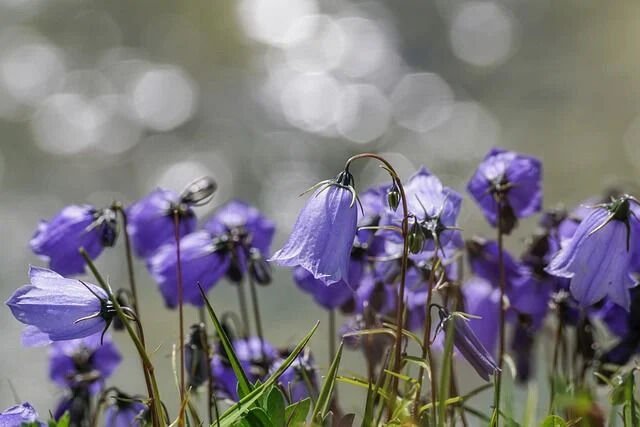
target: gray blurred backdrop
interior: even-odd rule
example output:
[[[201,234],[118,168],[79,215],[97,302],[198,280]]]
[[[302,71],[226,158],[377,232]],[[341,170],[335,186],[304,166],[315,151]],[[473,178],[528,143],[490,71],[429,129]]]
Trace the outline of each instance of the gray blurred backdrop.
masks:
[[[0,0],[0,294],[5,301],[16,287],[25,283],[28,263],[41,263],[26,246],[39,219],[50,217],[66,204],[87,202],[102,205],[117,199],[128,203],[158,186],[179,190],[191,179],[206,174],[215,177],[220,189],[212,203],[197,212],[203,217],[231,197],[240,197],[260,207],[279,226],[274,248],[283,241],[303,200],[296,196],[316,181],[336,175],[347,156],[363,151],[383,152],[405,177],[424,163],[448,185],[462,191],[474,167],[489,148],[498,145],[535,154],[545,161],[546,206],[576,202],[612,183],[637,181],[640,174],[640,56],[638,52],[640,3],[634,0],[414,0],[392,1],[307,0],[197,0],[178,2],[159,0]],[[10,382],[21,400],[29,400],[45,415],[62,393],[47,380],[46,349],[20,347],[21,326],[3,305],[0,309],[0,408],[15,403]],[[292,285],[288,272],[278,268],[274,285],[260,291],[267,337],[277,345],[292,344],[319,319],[324,322],[312,342],[320,368],[327,368],[326,315]],[[157,290],[140,262],[136,270],[142,291],[142,312],[166,396],[175,396],[169,354],[177,337],[175,312],[165,312]],[[121,336],[115,338],[128,360],[111,381],[132,392],[144,392],[131,345]],[[126,284],[122,243],[101,255],[98,265],[114,286]],[[459,223],[470,233],[492,233],[468,199]],[[222,281],[210,293],[217,310],[236,309],[236,292]],[[362,162],[356,168],[359,189],[387,178],[375,164]],[[536,222],[532,218],[508,241],[512,248],[519,249],[525,232]],[[358,354],[347,355],[345,369],[360,370]],[[356,393],[343,385],[342,394]]]

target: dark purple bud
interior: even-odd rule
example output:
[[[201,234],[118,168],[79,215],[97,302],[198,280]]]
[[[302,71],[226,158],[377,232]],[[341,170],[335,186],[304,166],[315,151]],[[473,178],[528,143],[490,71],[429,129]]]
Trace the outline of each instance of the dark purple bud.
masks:
[[[180,198],[181,203],[193,206],[196,205],[196,206],[206,204],[213,196],[218,187],[216,183],[211,177],[201,177],[188,184],[182,192]]]
[[[452,330],[454,334],[454,346],[471,365],[484,380],[489,381],[491,376],[500,370],[493,358],[477,337],[468,324],[468,319],[464,318],[462,314],[455,312],[450,314],[444,307],[439,307],[439,314],[441,322],[440,326],[446,335],[450,329],[449,325],[453,322]]]
[[[188,339],[185,345],[185,364],[187,375],[188,386],[195,389],[205,383],[207,379],[209,370],[208,363],[209,362],[206,332],[203,324],[193,324]]]
[[[261,285],[267,285],[271,283],[272,277],[270,264],[263,258],[259,250],[252,248],[250,254],[249,273],[255,282]]]

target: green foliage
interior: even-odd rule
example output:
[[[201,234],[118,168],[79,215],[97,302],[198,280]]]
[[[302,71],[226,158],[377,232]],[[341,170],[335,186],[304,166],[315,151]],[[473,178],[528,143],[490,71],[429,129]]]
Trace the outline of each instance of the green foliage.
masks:
[[[342,355],[343,347],[343,343],[341,343],[327,374],[321,389],[313,411],[313,420],[318,423],[322,424],[326,418],[329,411],[332,396]]]

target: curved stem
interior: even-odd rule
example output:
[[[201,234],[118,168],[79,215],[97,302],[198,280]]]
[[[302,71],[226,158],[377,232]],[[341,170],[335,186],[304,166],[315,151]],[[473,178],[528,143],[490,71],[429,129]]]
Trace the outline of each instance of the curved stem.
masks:
[[[174,233],[176,245],[177,267],[177,291],[178,301],[179,323],[179,344],[178,348],[180,356],[180,402],[179,425],[184,425],[185,391],[185,372],[184,349],[184,334],[183,289],[180,240],[180,215],[178,209],[173,209],[174,225]]]
[[[80,248],[80,252],[99,285],[104,289],[113,305],[118,316],[124,325],[142,361],[144,368],[147,372],[150,384],[149,396],[150,400],[149,404],[152,416],[152,423],[154,427],[158,427],[167,420],[162,410],[159,390],[155,376],[155,372],[154,367],[150,359],[142,342],[143,333],[142,331],[140,338],[135,332],[129,323],[129,319],[123,310],[107,283],[97,269],[95,265],[84,248]],[[142,325],[138,323],[138,330],[143,331]]]
[[[348,159],[345,165],[345,170],[348,171],[350,165],[353,161],[364,158],[371,158],[377,160],[383,164],[397,186],[400,193],[403,212],[402,230],[403,244],[403,248],[401,266],[401,275],[398,293],[398,300],[396,310],[396,330],[394,363],[393,372],[400,373],[402,366],[402,331],[404,323],[404,315],[405,305],[404,300],[406,276],[409,250],[408,243],[408,228],[409,214],[407,201],[404,188],[400,179],[397,173],[391,164],[385,158],[373,153],[361,153]],[[398,394],[398,377],[392,375],[392,397],[391,402],[392,408],[395,404],[396,397]],[[394,411],[390,410],[389,415]]]
[[[132,307],[134,310],[139,321],[141,318],[138,302],[137,288],[133,264],[133,260],[130,237],[127,231],[128,221],[127,215],[120,202],[114,202],[113,207],[121,216],[122,225],[124,236],[128,276],[130,289],[132,300]]]

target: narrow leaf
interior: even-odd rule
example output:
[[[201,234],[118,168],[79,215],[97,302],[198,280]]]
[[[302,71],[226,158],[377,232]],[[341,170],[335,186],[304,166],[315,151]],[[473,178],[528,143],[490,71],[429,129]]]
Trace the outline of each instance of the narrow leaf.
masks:
[[[337,376],[338,369],[341,359],[343,347],[342,341],[333,360],[319,394],[314,409],[313,419],[318,422],[320,422],[324,419],[328,412]]]

